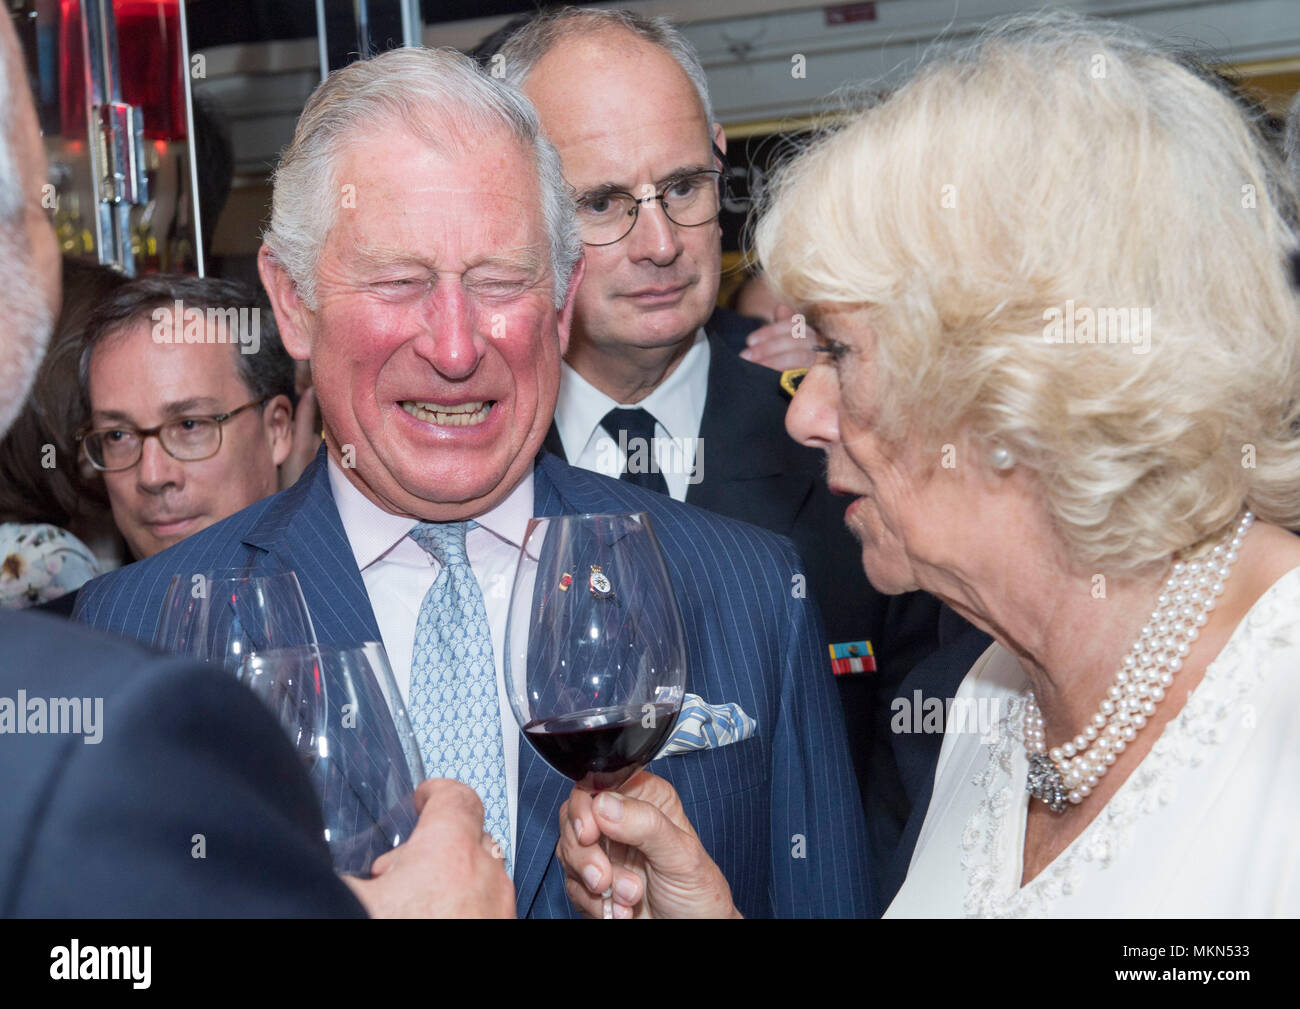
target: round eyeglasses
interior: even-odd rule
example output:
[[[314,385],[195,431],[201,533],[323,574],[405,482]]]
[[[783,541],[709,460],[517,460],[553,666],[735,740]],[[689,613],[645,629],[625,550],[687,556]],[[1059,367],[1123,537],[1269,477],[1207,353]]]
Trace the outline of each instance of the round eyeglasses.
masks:
[[[78,433],[75,439],[83,445],[87,457],[93,467],[103,472],[116,472],[130,469],[140,461],[145,440],[156,436],[165,452],[179,461],[199,461],[215,456],[222,446],[222,424],[249,408],[264,404],[271,397],[263,397],[222,414],[201,416],[184,416],[149,429],[140,429],[124,426],[95,429]]]
[[[581,198],[577,205],[577,215],[582,243],[589,246],[611,245],[625,238],[635,227],[642,204],[659,202],[667,219],[679,227],[697,227],[715,221],[721,210],[723,173],[717,170],[706,170],[685,175],[664,183],[664,190],[638,198],[627,192],[615,190],[599,191]]]

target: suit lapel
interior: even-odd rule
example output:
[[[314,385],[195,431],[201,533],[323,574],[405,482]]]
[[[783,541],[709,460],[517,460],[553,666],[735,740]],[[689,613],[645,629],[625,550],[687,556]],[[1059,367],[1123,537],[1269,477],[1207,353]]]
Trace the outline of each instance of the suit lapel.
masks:
[[[345,647],[382,640],[364,584],[334,502],[328,476],[326,447],[322,446],[318,454],[294,486],[284,492],[246,534],[244,543],[267,553],[266,562],[257,566],[291,570],[297,573],[319,645]],[[327,790],[326,803],[355,808],[358,804],[378,823],[385,813],[383,799],[390,760],[394,758],[392,741],[361,733],[355,745],[336,755],[343,777]],[[343,705],[358,699],[351,697],[353,688],[330,677],[326,680],[326,697],[331,719],[341,725]],[[376,683],[358,685],[371,699],[382,696]],[[403,760],[399,745],[394,755],[399,762]],[[343,788],[353,793],[350,800]]]
[[[266,552],[282,567],[297,572],[320,644],[347,646],[381,639],[371,604],[334,501],[328,475],[325,446],[297,482],[279,498],[249,530],[243,542]]]

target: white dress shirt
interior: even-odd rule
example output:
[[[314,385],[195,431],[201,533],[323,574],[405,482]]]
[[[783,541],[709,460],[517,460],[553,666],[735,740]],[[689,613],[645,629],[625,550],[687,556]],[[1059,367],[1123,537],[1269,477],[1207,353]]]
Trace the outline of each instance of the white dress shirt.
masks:
[[[331,458],[328,474],[338,511],[368,594],[399,691],[408,702],[415,631],[422,602],[442,566],[407,534],[418,524],[411,519],[386,512],[356,489]],[[483,593],[496,668],[507,784],[512,851],[517,851],[518,763],[520,733],[506,694],[503,670],[504,641],[509,603],[518,556],[534,505],[534,484],[532,469],[504,501],[475,520],[479,527],[468,531],[466,542],[468,560]]]
[[[684,502],[698,456],[702,468],[705,462],[698,438],[707,393],[710,347],[702,327],[697,331],[695,342],[668,377],[638,404],[622,404],[605,395],[565,362],[562,367],[555,422],[567,459],[573,465],[618,479],[623,471],[627,455],[617,441],[600,424],[611,408],[645,409],[656,419],[654,455],[673,499]]]

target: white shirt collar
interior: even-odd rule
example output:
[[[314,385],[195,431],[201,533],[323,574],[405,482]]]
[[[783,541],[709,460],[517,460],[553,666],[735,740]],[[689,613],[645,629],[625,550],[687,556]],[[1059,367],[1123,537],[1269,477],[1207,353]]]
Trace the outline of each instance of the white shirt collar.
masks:
[[[384,558],[404,541],[418,521],[407,517],[389,513],[367,498],[346,476],[331,457],[328,461],[328,476],[335,503],[359,569],[363,571],[369,566]],[[532,466],[512,492],[499,504],[484,514],[474,517],[475,522],[498,538],[517,547],[522,545],[528,522],[533,518],[534,502],[534,475]]]
[[[581,456],[606,414],[615,407],[642,408],[651,413],[670,438],[683,440],[697,438],[707,393],[710,346],[702,326],[697,330],[694,342],[672,373],[644,399],[634,404],[620,404],[596,388],[567,363],[563,363],[555,419],[557,429],[567,457],[571,462]]]

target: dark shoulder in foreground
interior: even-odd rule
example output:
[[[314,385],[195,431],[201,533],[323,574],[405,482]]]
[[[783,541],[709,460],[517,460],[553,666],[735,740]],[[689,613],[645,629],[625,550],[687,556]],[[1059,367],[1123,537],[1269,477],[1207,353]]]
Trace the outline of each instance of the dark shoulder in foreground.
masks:
[[[5,780],[5,802],[0,805],[0,916],[360,916],[360,906],[332,872],[313,791],[282,731],[254,696],[225,674],[104,636],[90,629],[42,615],[0,612],[0,633],[7,655],[0,667],[0,708],[15,721],[0,721],[0,779]],[[25,732],[13,731],[22,717]]]

